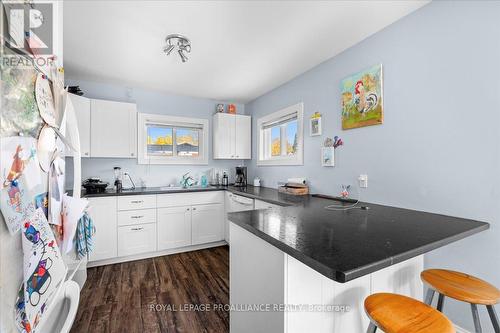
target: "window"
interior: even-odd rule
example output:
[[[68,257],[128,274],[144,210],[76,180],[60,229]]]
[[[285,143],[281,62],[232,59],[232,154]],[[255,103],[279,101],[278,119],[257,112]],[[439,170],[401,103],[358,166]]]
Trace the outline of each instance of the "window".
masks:
[[[208,120],[204,119],[177,117],[160,115],[144,114],[139,114],[138,125],[138,132],[139,164],[208,164]]]
[[[260,118],[257,123],[259,142],[259,155],[258,165],[303,165],[303,104],[300,103]]]

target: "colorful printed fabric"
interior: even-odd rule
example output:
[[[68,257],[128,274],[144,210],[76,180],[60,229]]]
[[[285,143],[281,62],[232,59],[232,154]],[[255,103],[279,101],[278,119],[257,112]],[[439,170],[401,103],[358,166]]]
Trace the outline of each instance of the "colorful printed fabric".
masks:
[[[92,218],[85,212],[78,222],[77,230],[77,234],[75,238],[76,244],[76,248],[79,259],[80,259],[91,253],[93,249],[93,236],[95,233],[95,227]]]

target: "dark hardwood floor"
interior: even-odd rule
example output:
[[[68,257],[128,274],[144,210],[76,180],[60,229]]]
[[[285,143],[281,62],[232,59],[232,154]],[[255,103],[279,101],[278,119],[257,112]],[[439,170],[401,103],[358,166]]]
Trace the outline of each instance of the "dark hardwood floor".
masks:
[[[215,332],[220,333],[229,332],[229,312],[214,307],[213,304],[229,304],[229,252],[227,246],[215,248],[93,268],[88,269],[88,278],[81,293],[80,306],[71,332],[93,332],[119,333],[126,332]],[[210,311],[196,311],[183,308],[188,305],[211,304]],[[156,309],[152,310],[153,305]]]

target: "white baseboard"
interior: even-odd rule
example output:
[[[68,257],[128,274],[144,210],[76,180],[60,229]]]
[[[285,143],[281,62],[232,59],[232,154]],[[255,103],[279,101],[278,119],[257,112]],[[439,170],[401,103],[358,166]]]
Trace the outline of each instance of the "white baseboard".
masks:
[[[133,261],[162,256],[179,253],[192,251],[211,248],[229,244],[224,241],[220,241],[212,243],[190,246],[179,248],[160,251],[144,253],[136,255],[121,257],[90,262],[87,265],[87,267],[93,267]]]

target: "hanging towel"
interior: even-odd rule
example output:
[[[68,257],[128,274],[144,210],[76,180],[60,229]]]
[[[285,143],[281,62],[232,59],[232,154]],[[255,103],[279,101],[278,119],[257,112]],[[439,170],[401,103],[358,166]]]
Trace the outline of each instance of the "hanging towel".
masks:
[[[75,238],[76,244],[76,248],[79,259],[80,259],[91,253],[93,249],[93,236],[95,233],[95,227],[92,218],[85,212],[78,222],[77,231],[77,237]]]

